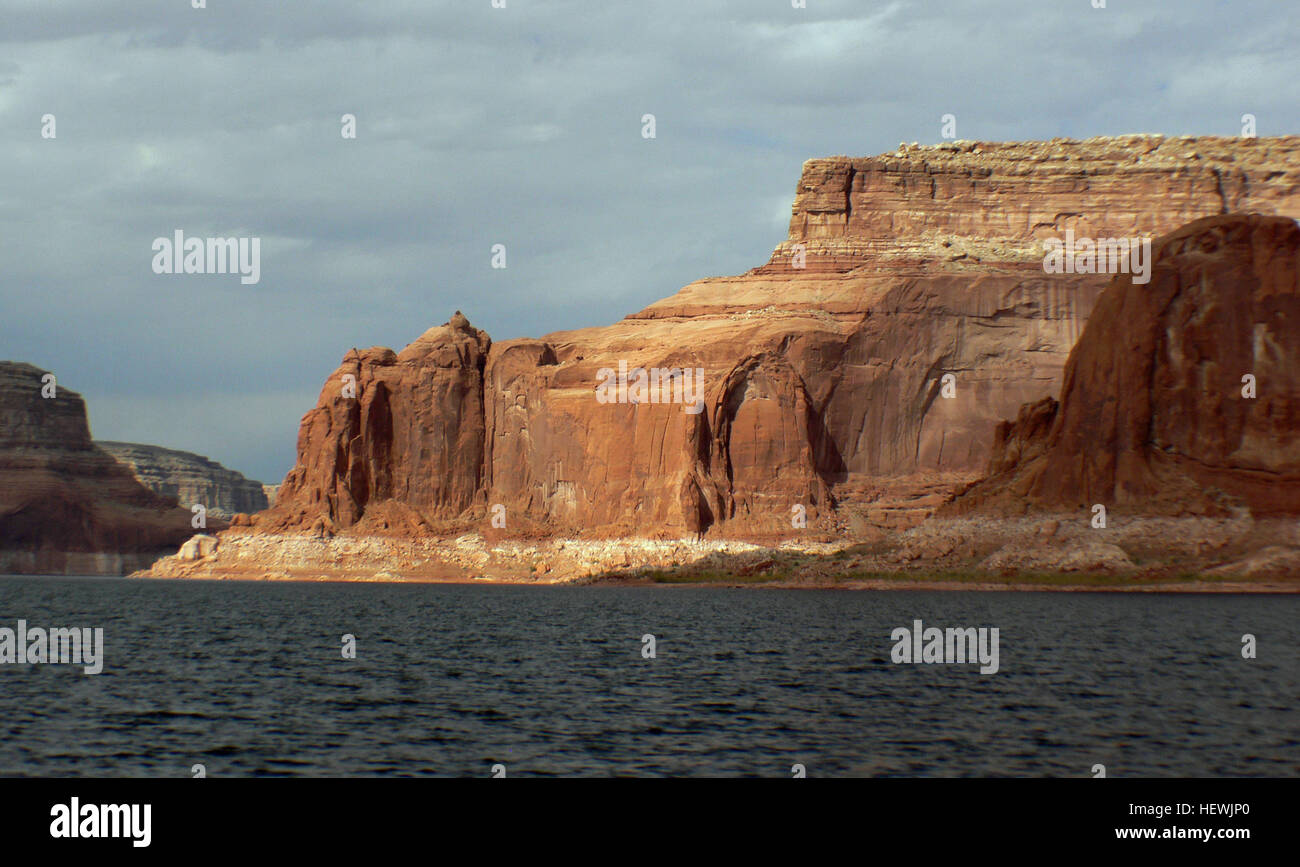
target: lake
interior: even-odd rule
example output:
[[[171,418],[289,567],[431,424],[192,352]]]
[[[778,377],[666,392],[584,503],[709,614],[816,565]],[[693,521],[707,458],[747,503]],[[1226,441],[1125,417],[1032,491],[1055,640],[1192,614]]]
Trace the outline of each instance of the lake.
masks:
[[[1090,776],[1097,763],[1111,776],[1300,776],[1300,596],[1129,593],[889,592],[702,587],[564,587],[175,581],[0,576],[0,627],[98,627],[104,630],[103,672],[86,676],[79,665],[0,665],[0,775],[188,777],[199,763],[208,777],[267,775],[351,776],[430,775],[507,776],[790,776],[796,763],[815,776]],[[891,632],[920,618],[926,627],[998,628],[998,672],[982,675],[978,664],[894,664]],[[1257,636],[1257,659],[1242,658],[1242,635]],[[343,658],[343,635],[355,638],[356,657]],[[643,657],[645,635],[654,635],[654,658]]]

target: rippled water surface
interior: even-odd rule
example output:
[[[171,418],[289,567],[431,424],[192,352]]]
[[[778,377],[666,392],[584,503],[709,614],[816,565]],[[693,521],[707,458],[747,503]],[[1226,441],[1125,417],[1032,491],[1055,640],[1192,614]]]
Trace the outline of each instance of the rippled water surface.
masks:
[[[1292,596],[872,592],[664,587],[561,587],[133,581],[124,579],[0,577],[0,626],[97,626],[105,629],[105,671],[93,677],[70,665],[0,665],[0,773],[49,776],[188,775],[195,762],[217,775],[489,775],[492,764],[505,764],[508,775],[789,775],[792,764],[805,764],[809,775],[1085,775],[1100,762],[1111,776],[1300,775],[1300,598]],[[892,665],[890,632],[918,618],[928,626],[999,627],[1000,672],[981,676],[977,666]],[[1244,632],[1258,636],[1258,659],[1244,660],[1239,653]],[[340,636],[356,635],[358,658],[342,659]],[[657,659],[642,658],[642,635],[657,639]]]

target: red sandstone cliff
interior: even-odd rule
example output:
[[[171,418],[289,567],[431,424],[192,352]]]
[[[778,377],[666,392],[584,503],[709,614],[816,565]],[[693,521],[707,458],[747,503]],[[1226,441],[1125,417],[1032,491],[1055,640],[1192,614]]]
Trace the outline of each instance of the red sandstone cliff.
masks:
[[[812,160],[803,166],[788,235],[766,265],[739,277],[703,279],[613,325],[493,344],[459,315],[397,354],[381,347],[348,354],[299,430],[298,464],[285,480],[274,508],[256,517],[258,530],[363,528],[404,531],[451,519],[486,520],[499,504],[511,529],[675,536],[690,532],[777,533],[790,530],[793,506],[806,508],[810,527],[842,529],[847,515],[887,524],[894,513],[924,514],[951,486],[977,478],[990,460],[990,431],[1023,404],[1059,393],[1063,365],[1108,278],[1092,274],[1048,275],[1041,266],[1044,240],[1072,231],[1092,237],[1156,236],[1205,215],[1252,212],[1300,216],[1300,138],[1248,139],[1136,137],[914,147],[872,158]],[[703,408],[696,414],[677,402],[600,402],[602,371],[627,367],[703,372]],[[356,378],[356,398],[343,396],[345,374]],[[953,374],[954,397],[941,397],[944,375]]]
[[[303,417],[298,440],[298,463],[278,489],[275,506],[258,524],[266,529],[313,527],[331,529],[353,525],[374,505],[388,503],[401,529],[419,530],[427,519],[455,518],[483,499],[481,488],[485,448],[484,371],[491,342],[485,332],[473,328],[459,311],[446,325],[430,330],[399,353],[380,347],[350,352],[323,388],[317,407]]]
[[[1234,216],[1199,219],[1158,241],[1152,281],[1144,286],[1118,275],[1103,294],[1069,360],[1059,403],[1050,398],[1022,408],[1016,420],[997,427],[990,477],[974,485],[944,510],[948,515],[987,512],[1020,513],[1031,507],[1063,510],[1101,505],[1146,514],[1221,514],[1234,505],[1246,505],[1254,515],[1300,514],[1300,226],[1292,219]]]
[[[54,397],[42,398],[42,378],[46,372],[28,364],[0,361],[0,572],[51,574],[120,574],[149,565],[191,536],[191,513],[142,486],[128,468],[91,442],[84,401],[78,394],[58,385]]]

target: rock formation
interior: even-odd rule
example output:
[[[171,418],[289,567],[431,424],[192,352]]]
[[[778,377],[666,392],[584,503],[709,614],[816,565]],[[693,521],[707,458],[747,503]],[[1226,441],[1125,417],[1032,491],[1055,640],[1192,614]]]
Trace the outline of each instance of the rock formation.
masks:
[[[1152,281],[1142,286],[1119,274],[1103,293],[1067,365],[1059,403],[1051,398],[1023,407],[1015,421],[998,426],[989,477],[975,485],[944,510],[951,514],[1087,509],[1096,504],[1128,514],[1228,514],[1233,507],[1246,506],[1254,516],[1300,515],[1300,226],[1292,219],[1252,216],[1202,218],[1157,241]]]
[[[1203,216],[1246,211],[1300,216],[1300,139],[1132,137],[997,144],[963,142],[901,149],[875,158],[821,158],[804,164],[788,235],[767,264],[739,277],[703,279],[613,325],[493,343],[459,314],[396,354],[383,347],[349,352],[299,429],[298,464],[285,480],[275,508],[255,519],[258,530],[336,530],[364,522],[367,530],[415,531],[441,521],[502,516],[508,529],[671,536],[703,531],[746,534],[789,533],[800,512],[820,532],[843,531],[856,516],[874,524],[916,523],[954,487],[977,478],[990,461],[991,430],[1021,405],[1057,394],[1065,361],[1109,276],[1043,273],[1044,240],[1063,236],[1152,237]],[[600,389],[619,370],[634,384],[640,368],[654,379],[649,388]],[[702,384],[703,406],[696,413],[684,392]]]
[[[237,513],[252,513],[268,508],[269,502],[261,484],[200,455],[149,445],[99,440],[96,445],[130,468],[140,482],[160,495],[177,500],[180,505],[188,509],[195,504],[203,504],[209,516],[228,519]]]
[[[315,521],[330,529],[354,525],[373,504],[393,503],[410,529],[420,529],[425,519],[455,518],[476,502],[481,504],[485,443],[484,375],[491,340],[458,312],[445,326],[432,329],[399,353],[381,348],[350,352],[324,387],[316,407],[303,418],[298,437],[298,462],[278,489],[276,507],[264,517],[263,528],[311,526]]]
[[[192,534],[190,513],[142,486],[127,468],[92,443],[83,398],[54,382],[53,397],[41,396],[46,372],[28,364],[0,361],[0,573],[119,574],[146,566],[168,553]]]

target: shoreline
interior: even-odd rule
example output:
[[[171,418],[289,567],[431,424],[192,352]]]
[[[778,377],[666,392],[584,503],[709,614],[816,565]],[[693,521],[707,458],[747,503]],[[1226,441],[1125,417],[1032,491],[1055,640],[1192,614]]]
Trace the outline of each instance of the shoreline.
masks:
[[[155,582],[201,582],[287,584],[386,584],[555,588],[589,587],[600,588],[653,587],[669,589],[706,587],[751,590],[788,590],[876,592],[1133,593],[1177,594],[1300,595],[1300,582],[1244,580],[1206,580],[1194,581],[1130,580],[1107,575],[1104,583],[1062,583],[1049,580],[1011,579],[1001,581],[985,577],[973,577],[968,580],[931,580],[907,577],[812,582],[740,580],[739,576],[712,580],[683,580],[669,581],[617,576],[592,580],[465,579],[410,576],[400,577],[350,577],[338,576],[267,578],[240,574],[195,576],[183,578],[137,575],[3,575],[7,578],[84,578],[132,580]]]
[[[1258,520],[1239,514],[1226,518],[1129,518],[1099,532],[1071,515],[1009,519],[931,518],[913,529],[861,538],[753,539],[510,537],[464,530],[426,535],[261,533],[231,529],[216,536],[196,535],[177,552],[130,576],[163,580],[224,580],[546,586],[696,585],[811,589],[1036,592],[1300,593],[1300,521]]]

